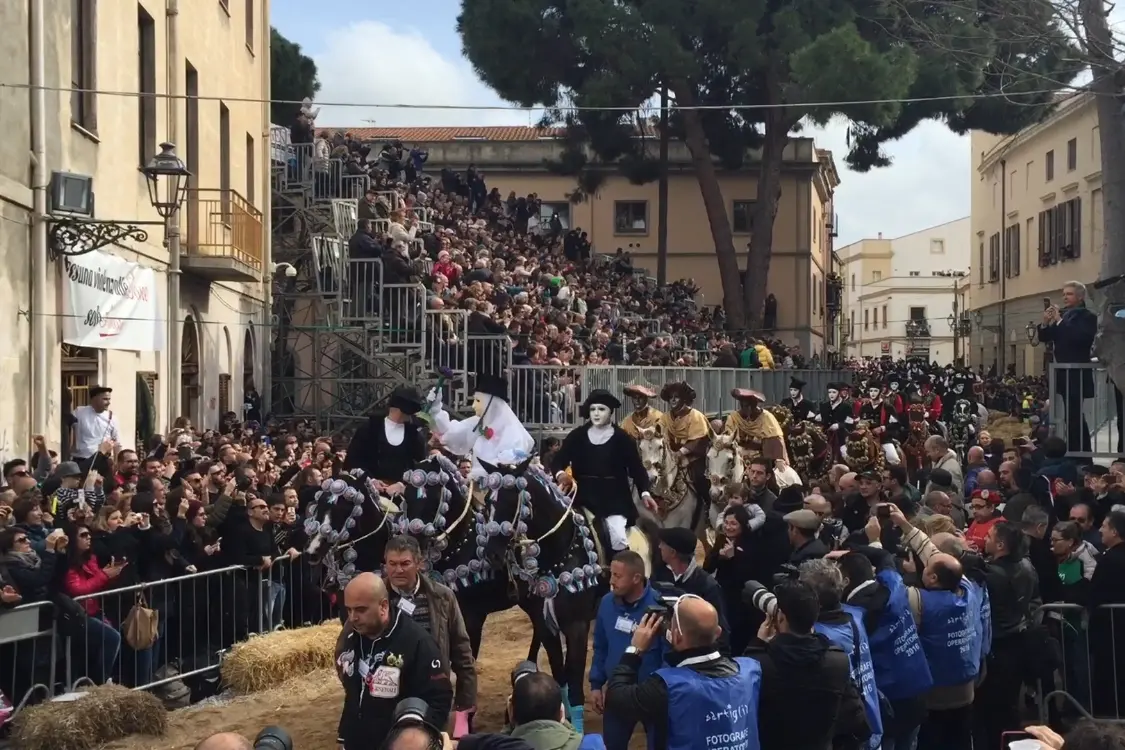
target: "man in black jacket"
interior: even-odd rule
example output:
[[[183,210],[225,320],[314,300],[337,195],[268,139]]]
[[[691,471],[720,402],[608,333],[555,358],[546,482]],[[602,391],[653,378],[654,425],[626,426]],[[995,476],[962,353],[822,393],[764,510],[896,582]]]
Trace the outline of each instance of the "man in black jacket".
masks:
[[[756,640],[751,642],[745,654],[761,663],[762,678],[758,710],[759,750],[821,750],[828,747],[861,748],[870,733],[861,696],[851,677],[849,656],[813,629],[819,615],[819,603],[816,592],[807,584],[790,580],[775,587],[776,607],[763,624]]]
[[[729,654],[729,627],[724,611],[722,588],[711,574],[697,565],[695,559],[696,538],[693,531],[683,528],[666,528],[659,531],[659,552],[663,565],[652,571],[652,582],[670,584],[680,592],[697,596],[709,603],[718,613],[720,633],[716,644],[722,654]]]
[[[632,640],[610,678],[605,691],[605,713],[627,723],[642,722],[650,736],[650,749],[663,750],[669,746],[670,688],[660,670],[641,683],[637,682],[642,658],[656,638],[660,638],[662,629],[667,629],[671,649],[664,657],[670,668],[684,667],[705,678],[729,678],[740,674],[740,664],[719,653],[717,642],[721,631],[718,625],[718,613],[712,605],[697,596],[689,595],[678,600],[671,617],[648,613],[634,631]],[[608,746],[606,750],[625,750]]]
[[[388,592],[382,579],[373,573],[360,573],[345,589],[344,596],[348,619],[337,641],[335,661],[337,673],[344,689],[344,704],[339,723],[338,742],[343,750],[358,750],[380,746],[390,732],[395,706],[404,698],[420,698],[429,706],[428,721],[439,728],[447,724],[453,700],[453,690],[436,644],[424,628],[389,606]]]
[[[1086,288],[1081,282],[1071,281],[1062,288],[1063,310],[1051,304],[1043,313],[1043,323],[1037,328],[1040,341],[1054,344],[1054,361],[1061,364],[1089,365],[1098,325],[1097,317],[1085,304]],[[1090,436],[1083,412],[1083,401],[1094,396],[1093,370],[1088,367],[1058,370],[1054,391],[1064,402],[1068,451],[1090,452],[1091,448]]]

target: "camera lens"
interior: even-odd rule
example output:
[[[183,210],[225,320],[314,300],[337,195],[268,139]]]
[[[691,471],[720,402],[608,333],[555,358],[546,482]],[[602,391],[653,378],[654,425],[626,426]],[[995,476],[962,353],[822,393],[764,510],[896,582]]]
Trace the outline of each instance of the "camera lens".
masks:
[[[291,737],[283,728],[276,726],[267,726],[260,731],[255,740],[254,746],[256,750],[293,750],[293,742]]]

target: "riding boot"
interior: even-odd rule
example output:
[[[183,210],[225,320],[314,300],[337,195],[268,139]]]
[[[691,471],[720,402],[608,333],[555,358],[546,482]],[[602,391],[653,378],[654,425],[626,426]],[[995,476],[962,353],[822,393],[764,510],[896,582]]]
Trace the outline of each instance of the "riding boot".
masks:
[[[584,706],[572,706],[569,710],[569,720],[574,729],[580,734],[584,734]]]

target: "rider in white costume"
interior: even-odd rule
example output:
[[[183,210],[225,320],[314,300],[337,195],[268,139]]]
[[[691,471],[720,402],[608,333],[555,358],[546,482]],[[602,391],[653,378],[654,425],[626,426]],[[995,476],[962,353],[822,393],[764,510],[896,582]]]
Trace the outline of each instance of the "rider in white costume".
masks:
[[[516,417],[508,402],[508,381],[502,376],[482,374],[477,376],[473,402],[474,416],[454,422],[443,407],[440,390],[432,388],[428,395],[429,411],[434,421],[434,431],[446,449],[459,456],[472,456],[471,479],[482,479],[487,473],[479,462],[483,460],[491,464],[517,464],[534,454],[535,441]]]

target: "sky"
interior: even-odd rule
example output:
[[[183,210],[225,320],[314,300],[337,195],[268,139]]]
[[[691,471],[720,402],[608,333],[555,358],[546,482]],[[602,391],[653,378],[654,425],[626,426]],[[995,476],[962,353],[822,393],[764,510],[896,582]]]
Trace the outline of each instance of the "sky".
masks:
[[[272,24],[316,61],[322,86],[318,102],[425,105],[439,108],[396,108],[367,106],[323,107],[317,124],[338,127],[390,127],[456,125],[535,125],[539,114],[505,108],[510,107],[477,78],[469,62],[463,57],[456,22],[459,0],[420,0],[391,4],[356,0],[272,0]],[[841,180],[835,203],[839,229],[837,247],[880,234],[893,238],[969,215],[971,158],[968,137],[955,136],[939,123],[927,122],[885,149],[892,158],[892,166],[862,174],[847,171],[842,158],[847,149],[845,129],[841,123],[802,132],[837,155],[836,164]],[[448,107],[494,107],[475,110]]]

